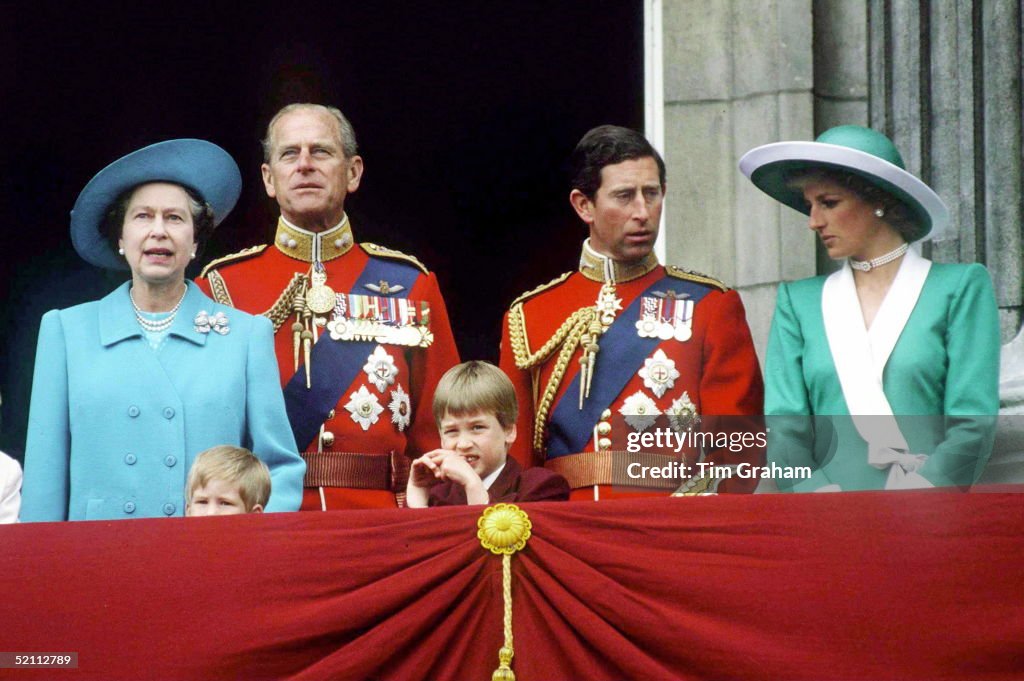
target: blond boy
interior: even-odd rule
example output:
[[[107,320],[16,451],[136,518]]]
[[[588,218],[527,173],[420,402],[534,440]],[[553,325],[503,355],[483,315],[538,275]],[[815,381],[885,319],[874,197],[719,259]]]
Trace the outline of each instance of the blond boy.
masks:
[[[567,500],[570,486],[562,476],[542,468],[534,468],[523,471],[515,460],[507,457],[509,448],[516,438],[517,401],[511,381],[499,368],[486,362],[470,361],[455,366],[443,375],[434,393],[433,414],[441,437],[441,447],[425,454],[412,463],[405,500],[409,507],[417,507],[551,500]]]
[[[219,445],[203,451],[196,457],[189,474],[186,486],[186,516],[224,515],[262,512],[268,502],[271,491],[271,479],[267,466],[248,449],[227,445]]]

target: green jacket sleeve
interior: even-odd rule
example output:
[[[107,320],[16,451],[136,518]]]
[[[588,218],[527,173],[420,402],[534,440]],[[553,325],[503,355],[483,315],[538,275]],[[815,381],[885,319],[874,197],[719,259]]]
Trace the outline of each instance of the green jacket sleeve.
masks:
[[[948,364],[943,411],[946,422],[946,437],[930,455],[920,474],[937,486],[968,485],[979,479],[991,453],[999,404],[998,389],[1000,346],[1000,332],[997,307],[989,274],[982,265],[974,264],[966,268],[948,309],[946,345]]]
[[[811,478],[790,480],[782,479],[777,480],[781,491],[813,491],[833,482],[818,467],[814,457],[814,443],[815,435],[811,409],[803,372],[804,334],[794,309],[787,283],[780,283],[768,344],[765,365],[766,392],[765,401],[766,424],[768,428],[769,460],[782,467],[809,467],[812,472]]]

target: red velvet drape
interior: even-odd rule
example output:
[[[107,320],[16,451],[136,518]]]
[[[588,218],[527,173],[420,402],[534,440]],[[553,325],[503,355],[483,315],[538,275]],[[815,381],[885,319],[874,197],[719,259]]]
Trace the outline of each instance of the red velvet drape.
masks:
[[[519,681],[558,679],[1024,679],[1024,497],[1016,494],[905,492],[720,497],[523,505],[534,525],[528,547],[513,558],[515,669]],[[501,558],[485,553],[475,536],[479,508],[258,515],[222,518],[63,523],[0,527],[0,652],[79,652],[78,670],[0,669],[0,678],[169,679],[490,679],[501,641]]]

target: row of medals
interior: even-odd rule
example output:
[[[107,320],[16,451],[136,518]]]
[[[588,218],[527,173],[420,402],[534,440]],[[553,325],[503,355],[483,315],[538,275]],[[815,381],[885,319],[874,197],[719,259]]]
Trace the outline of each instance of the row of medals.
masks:
[[[390,325],[367,319],[346,319],[342,314],[335,314],[334,319],[326,325],[333,340],[373,340],[382,343],[414,347],[427,347],[433,343],[433,336],[422,316],[419,324],[403,325]],[[326,284],[327,276],[321,265],[313,268],[310,278],[310,286],[305,295],[306,306],[313,312],[322,315],[337,310],[340,298],[331,287]],[[421,303],[424,314],[429,314],[426,303]],[[407,301],[415,310],[414,303]]]

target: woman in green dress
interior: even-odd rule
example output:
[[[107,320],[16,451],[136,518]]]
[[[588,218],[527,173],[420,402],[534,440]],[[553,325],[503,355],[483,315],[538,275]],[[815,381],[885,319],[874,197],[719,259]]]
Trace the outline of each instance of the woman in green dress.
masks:
[[[909,244],[940,235],[950,220],[945,204],[926,184],[905,170],[901,154],[885,135],[861,126],[842,126],[825,131],[815,142],[783,142],[756,147],[741,158],[740,169],[759,188],[782,203],[809,215],[809,225],[832,258],[844,261],[837,273],[780,284],[765,363],[765,410],[770,428],[769,457],[777,465],[806,467],[808,478],[778,481],[784,491],[824,491],[918,488],[972,484],[980,475],[990,454],[998,403],[999,327],[997,310],[988,271],[980,264],[940,264],[927,261]]]

